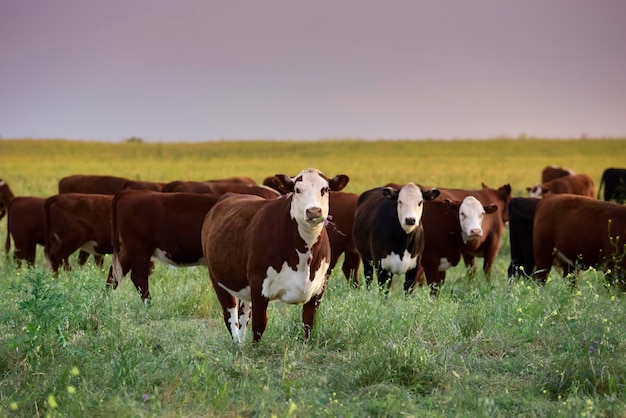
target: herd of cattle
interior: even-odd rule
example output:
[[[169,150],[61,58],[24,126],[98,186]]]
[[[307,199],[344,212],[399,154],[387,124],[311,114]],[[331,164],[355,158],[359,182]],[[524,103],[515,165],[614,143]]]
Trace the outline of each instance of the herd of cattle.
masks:
[[[359,194],[342,191],[350,179],[342,173],[330,179],[316,169],[306,169],[293,177],[283,174],[267,177],[261,186],[248,176],[204,181],[145,182],[110,176],[73,175],[59,180],[59,193],[50,197],[15,196],[6,182],[0,180],[0,218],[7,214],[6,254],[8,258],[13,238],[15,263],[34,264],[37,245],[42,245],[48,266],[55,272],[69,266],[69,256],[80,250],[78,264],[84,264],[91,253],[100,266],[106,253],[113,255],[106,286],[114,288],[127,273],[144,301],[150,300],[148,279],[155,259],[177,266],[206,265],[223,312],[225,325],[235,341],[241,341],[251,317],[254,341],[260,340],[267,323],[266,309],[270,300],[303,305],[304,334],[308,337],[331,270],[343,254],[342,272],[358,286],[358,270],[363,259],[364,276],[368,287],[376,274],[379,286],[387,291],[393,275],[405,275],[404,290],[409,291],[416,285],[430,285],[434,292],[445,279],[446,270],[464,260],[465,265],[475,270],[475,257],[483,257],[483,271],[489,276],[498,253],[502,235],[508,222],[511,252],[510,276],[525,274],[544,281],[553,264],[563,269],[564,274],[585,265],[620,271],[626,269],[626,169],[606,169],[597,192],[591,177],[555,167],[545,167],[540,184],[528,189],[529,197],[512,197],[509,183],[493,190],[484,184],[477,190],[434,188],[413,183],[384,185]],[[604,185],[604,200],[599,199]]]

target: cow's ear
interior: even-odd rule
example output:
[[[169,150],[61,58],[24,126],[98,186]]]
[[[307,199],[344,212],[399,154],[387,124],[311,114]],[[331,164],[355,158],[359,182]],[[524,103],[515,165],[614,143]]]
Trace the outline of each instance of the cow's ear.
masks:
[[[484,206],[485,213],[489,214],[494,213],[497,211],[498,207],[496,204],[489,204],[491,205]]]
[[[512,189],[510,185],[510,184],[507,183],[499,188],[499,190],[503,191],[504,193],[505,198],[511,195]]]
[[[384,187],[382,191],[383,196],[391,200],[397,200],[398,198],[398,190],[396,190],[390,187]]]
[[[446,198],[442,200],[444,209],[444,213],[448,213],[452,210],[457,209],[457,211],[460,206],[460,202],[456,201],[453,201],[449,199]]]
[[[427,191],[422,191],[423,199],[426,201],[430,201],[436,199],[440,194],[440,193],[439,189],[433,188]]]
[[[329,187],[331,191],[339,191],[343,189],[348,183],[349,182],[349,178],[348,176],[343,174],[338,174],[340,175],[337,175],[333,178],[329,180]]]
[[[279,191],[283,193],[289,193],[294,191],[294,183],[292,179],[288,175],[282,174],[276,174],[273,179],[273,182],[276,186]]]
[[[530,187],[526,187],[526,191],[529,192],[533,189]]]

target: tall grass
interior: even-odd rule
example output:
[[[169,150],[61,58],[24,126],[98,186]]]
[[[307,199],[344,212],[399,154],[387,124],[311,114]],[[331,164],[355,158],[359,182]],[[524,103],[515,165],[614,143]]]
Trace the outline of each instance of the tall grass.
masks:
[[[626,412],[626,331],[624,294],[596,270],[582,271],[576,286],[553,272],[544,287],[524,279],[507,282],[508,248],[506,236],[490,282],[481,274],[469,278],[463,266],[457,266],[449,274],[436,299],[424,288],[404,297],[399,280],[387,298],[375,290],[351,289],[338,268],[331,276],[310,342],[303,341],[301,307],[270,302],[268,327],[259,345],[253,346],[249,337],[241,347],[232,344],[204,266],[176,269],[158,263],[150,281],[154,302],[146,308],[128,279],[115,291],[105,292],[104,283],[110,256],[102,269],[90,263],[55,277],[44,267],[40,251],[36,267],[18,269],[10,259],[0,262],[0,412],[7,416],[401,416],[623,416]],[[259,181],[276,172],[294,173],[311,165],[329,174],[345,173],[351,176],[351,190],[356,192],[391,181],[419,181],[423,184],[475,188],[483,181],[494,187],[509,182],[520,196],[524,187],[537,181],[544,165],[555,163],[591,175],[597,182],[604,167],[621,165],[625,141],[523,141],[459,142],[369,142],[165,144],[100,144],[65,142],[0,141],[1,177],[8,181],[16,195],[53,195],[59,177],[75,173],[104,173],[158,181],[248,175]],[[3,221],[0,238],[7,232]]]

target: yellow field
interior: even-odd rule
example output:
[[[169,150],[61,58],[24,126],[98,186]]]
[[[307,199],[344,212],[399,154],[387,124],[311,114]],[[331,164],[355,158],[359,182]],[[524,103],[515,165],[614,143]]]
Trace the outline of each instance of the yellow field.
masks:
[[[72,174],[107,174],[152,181],[201,180],[239,175],[249,176],[260,182],[267,176],[277,173],[294,174],[306,167],[315,167],[330,175],[344,173],[352,177],[347,191],[358,192],[390,182],[412,181],[431,186],[467,188],[479,188],[482,181],[494,188],[510,182],[515,196],[526,196],[525,188],[539,181],[542,167],[554,164],[588,174],[598,183],[605,167],[626,167],[626,138],[610,140],[534,140],[530,139],[473,141],[354,141],[278,142],[265,141],[190,143],[98,143],[56,140],[34,140],[0,141],[0,178],[7,181],[16,195],[47,196],[56,193],[58,180],[64,176]]]

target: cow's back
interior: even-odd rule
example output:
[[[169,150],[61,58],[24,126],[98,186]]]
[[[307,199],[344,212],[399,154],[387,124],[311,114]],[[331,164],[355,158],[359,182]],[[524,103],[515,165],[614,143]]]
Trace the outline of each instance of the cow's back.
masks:
[[[124,189],[129,180],[125,178],[121,177],[101,175],[72,175],[62,178],[59,182],[58,187],[59,193],[74,193],[97,194],[107,194],[112,195]]]

